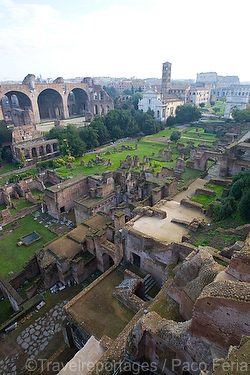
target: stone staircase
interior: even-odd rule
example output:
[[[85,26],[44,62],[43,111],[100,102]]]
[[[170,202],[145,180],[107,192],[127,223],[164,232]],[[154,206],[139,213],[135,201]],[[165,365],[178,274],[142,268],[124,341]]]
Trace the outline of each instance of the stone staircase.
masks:
[[[148,295],[149,290],[153,288],[153,287],[156,283],[152,276],[149,274],[148,274],[144,277],[145,283],[145,295],[144,300],[146,301],[150,301],[154,299]]]

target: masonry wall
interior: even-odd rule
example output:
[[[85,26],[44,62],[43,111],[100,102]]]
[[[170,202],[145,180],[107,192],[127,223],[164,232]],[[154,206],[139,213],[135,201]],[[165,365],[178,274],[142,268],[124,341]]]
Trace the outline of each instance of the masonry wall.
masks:
[[[71,183],[68,187],[66,183],[61,183],[60,185],[56,185],[51,189],[45,189],[45,199],[47,207],[48,213],[52,216],[59,218],[61,213],[61,209],[63,209],[63,212],[67,212],[74,207],[74,200],[78,199],[83,196],[87,194],[88,190],[88,186],[87,177],[78,181],[76,179],[75,184]],[[55,190],[58,186],[58,191]]]
[[[133,253],[140,257],[140,268],[147,272],[161,285],[165,282],[165,275],[164,271],[166,266],[171,262],[177,263],[178,257],[178,253],[174,251],[171,244],[167,244],[156,240],[151,237],[147,237],[134,229],[123,229],[124,241],[124,259],[133,263]]]
[[[240,345],[241,335],[250,335],[250,303],[248,302],[226,298],[207,296],[198,298],[195,305],[193,316],[190,328],[191,332],[199,337],[202,337],[216,346],[227,351],[230,345]]]

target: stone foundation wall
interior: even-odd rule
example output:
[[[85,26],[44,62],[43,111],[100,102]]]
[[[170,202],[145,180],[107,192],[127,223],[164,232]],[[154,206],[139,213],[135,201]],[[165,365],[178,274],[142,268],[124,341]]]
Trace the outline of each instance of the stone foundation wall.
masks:
[[[39,267],[38,265],[36,256],[31,257],[28,262],[24,265],[23,270],[16,275],[9,279],[9,283],[10,283],[12,287],[16,289],[19,285],[27,279],[31,279],[40,273]]]
[[[196,302],[190,328],[190,332],[199,337],[202,337],[219,348],[227,351],[230,345],[240,345],[241,335],[250,335],[250,303],[245,301],[230,299],[232,298],[218,298],[210,296],[200,297]]]
[[[203,205],[196,202],[194,202],[186,198],[181,200],[180,204],[185,206],[189,208],[193,208],[197,210],[199,210],[204,213],[204,210]]]
[[[36,211],[41,207],[40,203],[38,204],[37,204],[32,207],[22,209],[21,211],[7,217],[1,220],[0,221],[0,226],[8,224],[25,216]]]

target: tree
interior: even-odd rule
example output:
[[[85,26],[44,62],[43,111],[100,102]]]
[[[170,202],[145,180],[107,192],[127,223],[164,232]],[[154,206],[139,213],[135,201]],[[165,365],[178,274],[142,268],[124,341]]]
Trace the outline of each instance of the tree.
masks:
[[[119,95],[116,89],[114,89],[116,88],[111,86],[109,87],[103,86],[103,88],[106,92],[113,100],[119,96]]]
[[[170,136],[170,140],[176,142],[181,138],[181,132],[175,130],[175,131],[172,132]]]
[[[3,142],[11,141],[11,133],[7,127],[7,124],[5,120],[0,120],[0,148]]]
[[[250,105],[248,105],[245,109],[241,110],[237,109],[239,108],[234,108],[232,115],[235,121],[238,122],[242,123],[246,122],[250,122]]]
[[[203,102],[198,105],[202,108],[206,107],[205,106],[205,103]]]
[[[143,94],[139,92],[136,92],[133,96],[133,103],[134,107],[137,111],[138,108],[138,105],[139,101],[143,98]]]
[[[20,159],[21,159],[20,163],[22,167],[25,165],[26,161],[26,159],[22,151],[20,151]]]
[[[123,91],[124,96],[125,95],[131,95],[129,96],[133,95],[133,94],[132,90],[126,89]]]
[[[193,121],[197,121],[201,118],[202,114],[200,110],[196,107],[191,105],[181,105],[176,108],[176,119],[178,124],[180,124],[189,123]]]
[[[236,183],[233,183],[230,189],[230,195],[234,197],[237,201],[238,200],[242,197],[243,193],[243,190],[245,186],[243,178],[238,180],[234,182]]]
[[[68,124],[67,127],[55,127],[50,130],[48,134],[48,138],[50,139],[57,138],[60,146],[60,150],[63,156],[68,155],[70,154],[71,156],[76,157],[80,157],[84,153],[86,149],[86,145],[81,139],[79,135],[79,131],[76,127],[76,126],[72,124]],[[67,143],[65,143],[65,140],[67,140]]]
[[[239,203],[238,210],[240,215],[243,219],[248,220],[250,219],[250,190],[248,190],[242,197]]]
[[[215,105],[215,101],[210,101],[210,105],[213,106]]]
[[[89,126],[85,128],[81,128],[79,131],[79,135],[83,142],[85,142],[87,150],[93,149],[93,148],[98,146],[99,145],[97,131],[93,126]]]
[[[174,116],[169,116],[166,121],[166,125],[167,127],[171,127],[175,125],[177,120],[176,121],[176,117]]]
[[[232,215],[236,208],[237,207],[236,204],[234,197],[230,196],[229,196],[225,198],[220,202],[216,203],[214,207],[214,214],[215,218],[217,221],[222,220]]]

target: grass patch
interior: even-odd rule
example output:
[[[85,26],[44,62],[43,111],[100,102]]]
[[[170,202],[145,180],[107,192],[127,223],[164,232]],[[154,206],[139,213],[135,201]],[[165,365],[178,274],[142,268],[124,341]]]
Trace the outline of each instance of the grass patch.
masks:
[[[11,198],[11,201],[15,204],[16,208],[10,208],[10,211],[12,215],[16,213],[21,211],[22,209],[30,207],[34,205],[24,197],[19,197],[21,198]]]
[[[204,194],[196,194],[190,199],[193,201],[198,203],[203,204],[205,209],[208,209],[209,204],[219,198],[221,198],[222,194],[226,187],[210,183],[208,184],[204,187],[212,190],[215,191],[216,195],[215,197],[211,197],[207,196]]]
[[[212,142],[218,140],[220,140],[219,139],[216,134],[206,133],[205,134],[204,129],[197,127],[198,131],[195,131],[193,127],[192,127],[182,131],[182,135],[183,137],[187,137],[198,140],[200,139],[200,143],[202,139],[206,139],[204,140]]]
[[[14,230],[12,224],[4,225],[4,231],[9,230],[8,235],[0,240],[0,273],[8,279],[10,277],[9,272],[11,271],[15,274],[21,271],[26,261],[30,259],[38,249],[40,249],[43,245],[57,237],[57,236],[38,222],[34,220],[33,213],[23,218],[18,220],[18,222],[21,226]],[[43,238],[27,247],[25,245],[17,246],[17,241],[18,243],[20,237],[29,233],[33,231],[38,232]]]
[[[172,128],[170,129],[167,128],[163,130],[156,134],[146,136],[145,139],[151,139],[165,137],[169,137],[175,129],[176,128]]]
[[[237,235],[225,235],[222,233],[216,230],[216,228],[220,226],[216,223],[212,223],[213,228],[212,229],[208,229],[211,227],[208,227],[202,228],[195,233],[196,234],[191,235],[191,238],[189,242],[193,243],[196,246],[210,246],[221,251],[224,247],[228,247],[232,246],[235,242],[241,240],[241,236]]]

